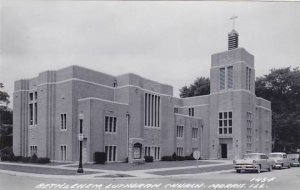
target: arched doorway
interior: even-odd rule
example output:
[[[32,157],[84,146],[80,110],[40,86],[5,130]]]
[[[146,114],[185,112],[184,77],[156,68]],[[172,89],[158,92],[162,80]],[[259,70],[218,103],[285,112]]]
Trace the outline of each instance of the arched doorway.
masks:
[[[140,143],[135,143],[133,147],[133,159],[141,159],[142,157],[142,144]]]

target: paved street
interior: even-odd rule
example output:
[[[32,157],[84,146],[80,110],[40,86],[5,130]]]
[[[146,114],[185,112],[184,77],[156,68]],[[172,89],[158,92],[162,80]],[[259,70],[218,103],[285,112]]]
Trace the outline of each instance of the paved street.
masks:
[[[53,189],[158,189],[156,190],[165,189],[243,189],[264,189],[277,190],[281,189],[298,190],[300,189],[300,168],[293,168],[289,169],[275,170],[271,172],[263,172],[259,174],[253,173],[245,173],[237,174],[233,169],[196,174],[165,175],[167,176],[151,175],[144,175],[136,177],[125,176],[119,175],[120,178],[110,178],[119,176],[108,175],[86,175],[91,176],[94,178],[86,178],[83,176],[62,176],[51,178],[44,176],[30,176],[6,173],[1,170],[0,175],[0,190],[16,190]]]

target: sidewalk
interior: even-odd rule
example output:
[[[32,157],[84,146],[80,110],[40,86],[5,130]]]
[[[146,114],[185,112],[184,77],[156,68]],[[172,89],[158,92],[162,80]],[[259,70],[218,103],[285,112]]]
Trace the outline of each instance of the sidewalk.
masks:
[[[30,164],[7,162],[0,162],[0,173],[6,173],[12,175],[37,177],[44,178],[82,178],[86,179],[105,178],[146,178],[157,178],[175,176],[183,176],[192,174],[194,175],[206,173],[215,172],[232,169],[232,161],[228,160],[206,160],[201,164],[199,164],[197,169],[196,161],[191,161],[189,166],[168,167],[160,168],[140,169],[140,168],[133,170],[112,170],[111,168],[115,168],[112,164],[110,168],[108,163],[106,167],[110,169],[97,169],[91,167],[94,166],[100,167],[97,165],[85,165],[88,167],[83,166],[85,172],[83,175],[76,174],[77,168],[77,164],[75,163],[59,165],[48,165]],[[168,166],[168,163],[165,162],[160,165]],[[178,160],[177,165],[184,164],[179,161]],[[172,162],[173,165],[177,162]],[[196,165],[190,165],[194,163]],[[157,165],[161,164],[158,162]]]

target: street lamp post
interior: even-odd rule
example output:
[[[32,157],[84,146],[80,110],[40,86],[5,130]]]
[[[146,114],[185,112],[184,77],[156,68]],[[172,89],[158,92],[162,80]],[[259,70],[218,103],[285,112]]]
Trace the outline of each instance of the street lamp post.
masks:
[[[127,111],[126,115],[127,119],[127,157],[129,163],[129,131],[130,119],[130,115]]]
[[[77,172],[79,174],[85,173],[84,172],[82,165],[82,150],[83,134],[83,114],[80,114],[79,117],[79,132],[78,137],[80,145],[79,162],[79,164]]]

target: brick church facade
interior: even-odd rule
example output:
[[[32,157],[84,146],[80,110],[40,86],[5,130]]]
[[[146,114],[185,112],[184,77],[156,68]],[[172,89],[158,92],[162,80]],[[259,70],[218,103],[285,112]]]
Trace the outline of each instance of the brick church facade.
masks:
[[[41,72],[37,77],[15,81],[14,100],[13,150],[16,155],[29,156],[35,153],[40,157],[47,157],[54,161],[77,161],[79,156],[79,135],[83,141],[83,161],[92,163],[94,152],[107,152],[107,162],[125,161],[128,157],[129,162],[142,161],[146,155],[153,156],[154,160],[160,160],[162,156],[169,156],[175,153],[181,156],[189,155],[196,150],[201,151],[201,157],[205,159],[231,159],[240,158],[244,153],[253,152],[271,153],[271,102],[255,96],[255,78],[254,57],[243,48],[238,47],[238,33],[233,30],[229,35],[229,44],[228,51],[213,54],[211,58],[210,81],[210,95],[185,98],[173,97],[173,86],[146,79],[135,74],[128,74],[113,76],[78,66],[72,66],[55,71],[49,71]]]

